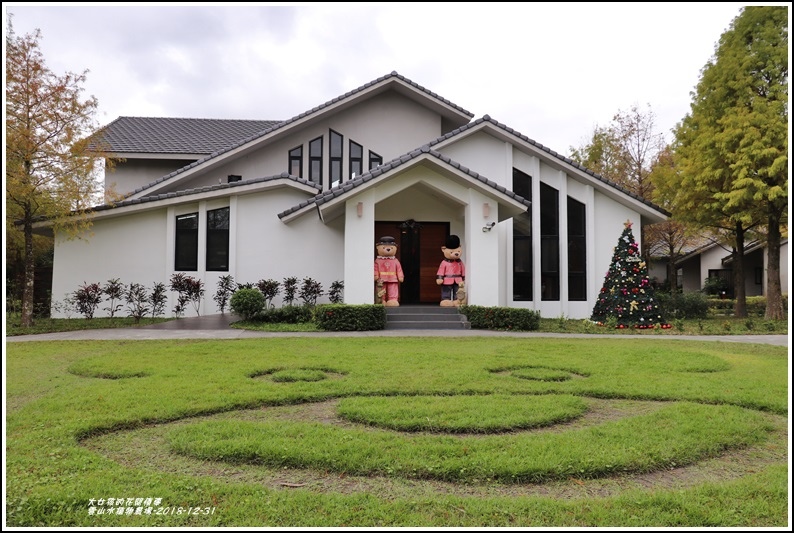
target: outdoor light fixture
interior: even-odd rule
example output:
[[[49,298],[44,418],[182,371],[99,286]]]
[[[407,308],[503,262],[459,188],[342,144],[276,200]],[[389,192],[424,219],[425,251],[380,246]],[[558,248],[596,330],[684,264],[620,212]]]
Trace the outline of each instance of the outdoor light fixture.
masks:
[[[358,202],[357,205],[357,215],[358,217],[362,217],[363,215],[363,202]]]
[[[490,232],[496,224],[495,222],[489,222],[491,223],[487,223],[482,229],[483,232]]]
[[[483,203],[482,210],[483,208],[483,217],[485,218],[489,218],[490,214],[490,204],[488,203]]]

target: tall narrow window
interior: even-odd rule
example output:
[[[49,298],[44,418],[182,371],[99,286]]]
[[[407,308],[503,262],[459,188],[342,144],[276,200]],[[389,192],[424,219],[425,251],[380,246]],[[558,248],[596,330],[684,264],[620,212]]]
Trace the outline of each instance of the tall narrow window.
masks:
[[[223,208],[207,211],[206,259],[206,271],[229,271],[229,225],[230,207]]]
[[[343,157],[343,136],[335,131],[330,130],[329,135],[329,173],[331,186],[335,186],[341,183],[342,179]]]
[[[293,176],[301,178],[303,177],[303,146],[299,146],[289,151],[288,173]]]
[[[513,299],[517,301],[532,301],[532,240],[531,207],[528,211],[513,218]],[[513,169],[513,192],[531,201],[532,177],[516,169]]]
[[[587,297],[586,276],[586,229],[585,204],[568,197],[567,201],[568,237],[568,300],[573,301],[586,301]]]
[[[198,213],[183,214],[176,217],[175,252],[175,262],[174,269],[177,271],[196,271],[198,266]]]
[[[560,297],[559,224],[559,194],[557,190],[541,182],[540,186],[541,254],[541,300],[550,301],[559,301]]]
[[[351,140],[349,143],[349,178],[351,179],[356,176],[360,176],[363,172],[363,146]]]
[[[322,186],[322,163],[323,141],[323,137],[319,137],[309,142],[309,180],[321,186]]]
[[[369,169],[371,170],[383,164],[383,158],[379,155],[369,150]]]

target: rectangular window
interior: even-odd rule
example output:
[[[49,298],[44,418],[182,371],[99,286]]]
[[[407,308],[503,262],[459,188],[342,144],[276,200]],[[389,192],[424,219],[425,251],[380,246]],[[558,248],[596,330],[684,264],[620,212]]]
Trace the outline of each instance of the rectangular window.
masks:
[[[567,202],[568,236],[568,296],[570,301],[586,301],[586,264],[586,231],[585,204],[568,197]]]
[[[559,224],[559,194],[557,190],[541,182],[540,187],[540,202],[541,210],[540,214],[541,260],[541,300],[548,301],[559,301],[560,297]]]
[[[527,212],[513,217],[513,300],[518,301],[532,301],[532,264],[533,260],[532,245],[531,206]],[[531,201],[532,177],[516,169],[513,169],[513,192]]]
[[[301,178],[303,177],[303,147],[299,146],[289,151],[289,155],[288,172],[291,176],[295,176]]]
[[[223,208],[207,211],[206,259],[206,271],[229,271],[229,225],[230,207]]]
[[[309,142],[309,180],[321,186],[322,186],[322,166],[323,138],[319,137]]]
[[[360,176],[363,172],[363,146],[351,140],[349,143],[349,176],[351,180],[353,177]]]
[[[231,183],[238,182],[242,180],[242,176],[240,175],[228,175],[227,178],[227,183]]]
[[[383,164],[383,160],[381,156],[369,150],[369,171]]]
[[[175,262],[174,269],[177,271],[196,271],[198,266],[198,213],[191,213],[189,214],[176,216],[175,254]]]
[[[329,130],[329,173],[331,185],[332,187],[341,183],[342,179],[343,157],[343,136],[333,130]]]

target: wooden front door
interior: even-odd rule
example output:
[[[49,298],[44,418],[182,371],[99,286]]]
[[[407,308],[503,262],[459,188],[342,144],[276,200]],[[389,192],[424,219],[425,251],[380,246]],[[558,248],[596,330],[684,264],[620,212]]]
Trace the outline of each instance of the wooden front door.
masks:
[[[439,304],[441,297],[441,290],[435,282],[439,264],[444,258],[441,248],[449,234],[449,222],[418,222],[410,220],[406,221],[375,222],[375,242],[384,236],[393,236],[398,248],[397,255],[403,270],[405,280],[400,287],[400,303],[404,305],[413,304]]]

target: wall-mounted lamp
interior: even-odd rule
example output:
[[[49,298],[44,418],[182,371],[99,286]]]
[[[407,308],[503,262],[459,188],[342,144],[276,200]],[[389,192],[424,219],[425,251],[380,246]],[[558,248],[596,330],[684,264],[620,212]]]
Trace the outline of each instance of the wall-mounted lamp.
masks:
[[[358,218],[363,216],[363,202],[358,202],[357,205],[356,210]]]
[[[488,203],[483,203],[482,210],[483,208],[483,217],[485,218],[489,218],[490,214],[490,204]]]
[[[491,223],[487,223],[482,229],[483,232],[490,232],[496,224],[495,222],[489,222]]]

